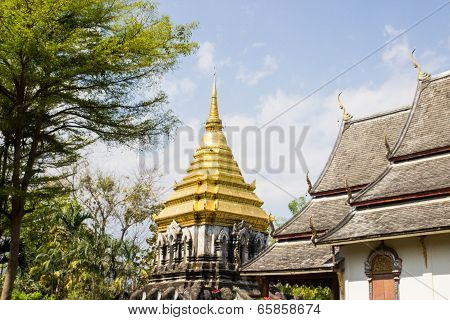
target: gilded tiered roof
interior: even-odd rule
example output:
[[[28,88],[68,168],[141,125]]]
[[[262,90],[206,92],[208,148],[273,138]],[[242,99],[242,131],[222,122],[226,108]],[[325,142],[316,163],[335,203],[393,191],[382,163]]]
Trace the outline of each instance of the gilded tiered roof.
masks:
[[[233,156],[232,152],[227,143],[218,109],[216,83],[214,78],[209,115],[202,140],[194,155],[194,159],[187,170],[187,174],[181,182],[175,183],[174,190],[165,203],[165,207],[155,219],[160,232],[165,230],[174,219],[181,227],[202,224],[211,224],[225,226],[231,226],[236,222],[244,220],[259,231],[266,231],[269,224],[269,216],[261,208],[263,203],[254,192],[255,183],[250,184],[245,182],[238,165]]]

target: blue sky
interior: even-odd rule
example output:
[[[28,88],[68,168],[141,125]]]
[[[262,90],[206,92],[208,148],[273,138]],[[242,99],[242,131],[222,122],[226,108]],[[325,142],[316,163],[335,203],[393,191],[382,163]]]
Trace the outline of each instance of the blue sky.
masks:
[[[289,92],[301,92],[310,91],[388,40],[384,28],[387,24],[398,30],[403,30],[445,2],[441,1],[261,1],[165,1],[160,3],[160,12],[169,14],[175,22],[199,21],[199,27],[194,34],[194,39],[201,43],[208,42],[214,45],[214,54],[219,76],[222,82],[221,95],[222,106],[226,106],[226,112],[241,111],[243,106],[252,106],[262,94],[270,92],[276,87],[280,87]],[[409,42],[416,47],[419,55],[427,49],[444,50],[448,53],[450,30],[450,8],[447,7],[408,33]],[[371,80],[377,83],[385,79],[388,66],[383,64],[378,53],[328,88],[329,92],[338,88]],[[210,78],[206,75],[196,74],[196,57],[182,61],[175,75],[194,79],[198,90],[195,95],[198,102],[207,100],[209,94]],[[253,85],[243,87],[243,82],[236,79],[240,66],[250,72],[262,69],[266,55],[272,57],[276,60],[277,69]],[[193,108],[201,113],[202,103],[197,103]],[[442,69],[449,69],[449,61]],[[225,66],[220,63],[229,62]],[[180,107],[180,115],[184,115]]]
[[[262,125],[294,103],[440,6],[446,1],[425,1],[200,1],[162,1],[159,7],[160,13],[169,15],[175,23],[199,22],[199,26],[192,38],[201,45],[196,54],[181,60],[176,69],[162,80],[161,88],[169,95],[169,107],[179,116],[183,123],[197,130],[206,118],[209,104],[213,67],[217,68],[220,112],[225,125],[243,127]],[[416,47],[417,59],[427,72],[438,73],[450,70],[450,4],[431,17],[323,89],[306,101],[271,123],[287,131],[292,126],[298,138],[303,128],[310,127],[301,151],[313,179],[319,175],[335,140],[339,126],[340,114],[336,101],[336,94],[341,90],[348,111],[356,117],[363,116],[412,103],[417,75],[408,58],[408,53]],[[295,165],[276,173],[269,172],[262,167],[256,174],[249,170],[242,170],[247,181],[257,180],[256,192],[265,203],[264,209],[278,216],[288,216],[287,203],[295,196],[305,194],[306,186],[304,169],[296,159]],[[271,158],[283,155],[289,158],[290,142],[271,144],[270,153],[251,152],[251,143],[242,141],[242,135],[237,134],[228,138],[238,162],[267,162]],[[136,154],[126,150],[98,149],[92,157],[93,163],[120,173],[136,170],[138,161]],[[164,179],[169,187],[173,180],[182,178],[182,174],[169,169]],[[196,147],[199,142],[180,137],[181,145],[187,149]],[[183,154],[178,157],[182,167],[187,167],[190,160],[189,154]],[[146,165],[153,165],[153,157],[146,156]],[[262,140],[263,149],[272,142]],[[264,159],[255,159],[256,154]]]

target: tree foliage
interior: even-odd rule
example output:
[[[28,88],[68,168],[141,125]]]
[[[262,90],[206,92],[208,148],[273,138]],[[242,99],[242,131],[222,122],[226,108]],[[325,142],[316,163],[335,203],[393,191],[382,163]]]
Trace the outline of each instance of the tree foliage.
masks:
[[[41,201],[66,192],[58,182],[61,178],[61,169],[77,161],[84,147],[99,139],[108,142],[132,146],[138,143],[148,145],[154,144],[158,135],[171,133],[177,123],[177,119],[171,112],[164,109],[165,94],[152,89],[154,84],[163,74],[172,69],[179,58],[191,53],[197,45],[189,40],[194,24],[174,25],[167,16],[159,16],[152,1],[105,0],[4,0],[0,2],[0,213],[8,219],[0,221],[0,234],[8,230],[11,236],[8,267],[2,289],[2,299],[10,298],[18,265],[21,226],[25,215],[35,210]],[[141,87],[144,82],[148,93],[139,95],[135,89]]]
[[[292,215],[296,215],[303,207],[305,207],[308,202],[304,196],[301,196],[289,202],[288,207]]]
[[[13,293],[13,299],[103,299],[126,298],[131,291],[147,282],[149,277],[153,259],[152,251],[154,224],[151,216],[160,209],[154,171],[127,182],[128,187],[122,186],[119,179],[103,173],[85,173],[79,178],[73,194],[50,199],[40,203],[32,213],[25,217],[23,227],[23,240],[20,252],[21,257],[20,270],[16,287]],[[85,202],[84,195],[94,193],[95,204]],[[127,221],[126,225],[118,222]]]

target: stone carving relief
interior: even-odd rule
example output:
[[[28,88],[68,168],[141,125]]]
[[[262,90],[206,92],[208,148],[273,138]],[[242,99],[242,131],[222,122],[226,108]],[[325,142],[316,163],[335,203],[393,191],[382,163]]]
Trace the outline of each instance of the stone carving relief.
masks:
[[[232,227],[206,225],[201,227],[181,227],[174,219],[163,233],[158,233],[157,238],[156,249],[158,250],[157,261],[155,268],[155,273],[163,273],[185,269],[202,268],[233,270],[239,269],[241,265],[245,263],[254,257],[266,247],[267,241],[267,235],[259,231],[253,229],[251,225],[243,221],[236,222]]]
[[[173,219],[171,223],[168,227],[166,233],[168,237],[171,236],[176,239],[177,235],[180,233],[181,229],[181,228],[178,223],[174,220]]]

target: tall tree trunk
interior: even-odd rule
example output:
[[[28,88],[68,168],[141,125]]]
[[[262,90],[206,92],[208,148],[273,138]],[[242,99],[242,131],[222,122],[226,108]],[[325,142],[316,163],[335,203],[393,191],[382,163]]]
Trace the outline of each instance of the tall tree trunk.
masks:
[[[13,164],[12,177],[11,179],[14,192],[11,198],[11,228],[10,226],[11,239],[10,250],[8,260],[8,265],[2,290],[1,300],[6,300],[11,299],[13,287],[19,264],[18,257],[19,259],[20,234],[21,224],[23,216],[24,204],[20,194],[21,186],[20,180],[22,149],[22,139],[23,133],[21,128],[16,128],[15,133],[13,147]]]
[[[19,255],[20,237],[22,214],[13,213],[11,221],[11,237],[10,252],[8,261],[8,265],[2,290],[1,300],[6,300],[11,299],[13,287],[17,272],[19,264]]]

